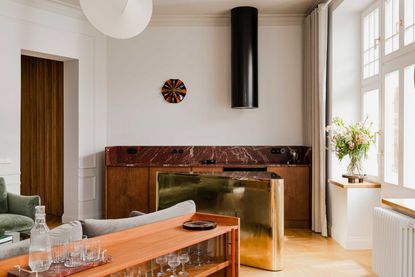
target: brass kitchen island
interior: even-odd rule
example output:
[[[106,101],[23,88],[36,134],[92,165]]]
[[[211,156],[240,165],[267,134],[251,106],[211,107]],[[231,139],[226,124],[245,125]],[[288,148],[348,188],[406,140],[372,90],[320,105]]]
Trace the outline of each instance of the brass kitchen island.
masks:
[[[284,235],[284,180],[275,173],[267,172],[255,172],[235,171],[237,172],[194,173],[168,173],[158,172],[157,177],[157,209],[164,209],[182,201],[190,199],[195,201],[198,212],[205,212],[239,217],[241,221],[240,240],[241,264],[274,271],[282,270],[282,251]]]

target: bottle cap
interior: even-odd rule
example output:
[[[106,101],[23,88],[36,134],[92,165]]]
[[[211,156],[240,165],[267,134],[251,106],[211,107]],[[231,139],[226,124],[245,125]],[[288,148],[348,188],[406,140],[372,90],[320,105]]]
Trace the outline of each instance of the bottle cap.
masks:
[[[35,213],[38,214],[45,214],[45,206],[36,206],[35,209]]]

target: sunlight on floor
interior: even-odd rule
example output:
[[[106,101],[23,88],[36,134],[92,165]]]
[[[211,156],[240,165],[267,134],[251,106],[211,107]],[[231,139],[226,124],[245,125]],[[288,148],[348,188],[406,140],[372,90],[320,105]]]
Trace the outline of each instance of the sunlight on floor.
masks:
[[[308,230],[292,229],[287,229],[286,233],[284,249],[284,270],[279,272],[273,272],[242,266],[240,276],[245,277],[265,277],[284,276],[327,277],[348,276],[353,277],[376,276],[371,270],[371,251],[365,250],[345,251],[337,242],[330,238],[325,238]]]

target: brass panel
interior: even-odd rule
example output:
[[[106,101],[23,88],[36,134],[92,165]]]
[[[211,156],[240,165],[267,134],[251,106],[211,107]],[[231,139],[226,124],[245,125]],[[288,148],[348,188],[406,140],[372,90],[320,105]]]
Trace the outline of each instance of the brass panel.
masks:
[[[177,173],[158,173],[157,180],[157,202],[158,209],[163,209],[183,201],[191,199],[195,201],[198,212],[204,212],[241,217],[240,242],[240,252],[241,264],[274,271],[282,270],[282,251],[284,235],[284,188],[283,179],[274,179],[275,176],[264,178],[265,174],[260,174],[262,178],[249,177],[249,173],[232,174],[216,173],[207,174]],[[257,173],[250,173],[257,176]]]

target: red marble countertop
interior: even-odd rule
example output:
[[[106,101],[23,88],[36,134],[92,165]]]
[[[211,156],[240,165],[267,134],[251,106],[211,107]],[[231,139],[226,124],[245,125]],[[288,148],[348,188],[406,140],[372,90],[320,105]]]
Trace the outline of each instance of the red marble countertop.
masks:
[[[160,167],[164,166],[177,167],[235,167],[242,168],[244,167],[255,168],[271,166],[309,166],[311,163],[311,148],[302,146],[114,146],[105,148],[105,166],[149,167]],[[297,161],[293,163],[291,151],[292,153],[294,150],[298,156]],[[216,162],[212,164],[206,163],[212,161]]]

